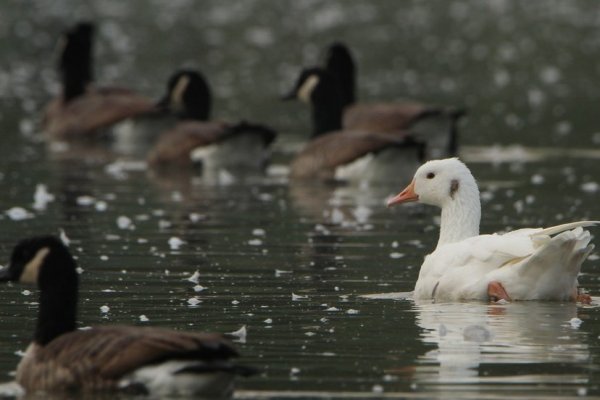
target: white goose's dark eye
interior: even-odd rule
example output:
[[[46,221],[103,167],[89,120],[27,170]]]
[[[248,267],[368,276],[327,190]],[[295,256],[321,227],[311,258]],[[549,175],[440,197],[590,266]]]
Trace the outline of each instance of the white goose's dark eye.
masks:
[[[431,172],[429,172],[426,176],[427,179],[433,179],[435,177],[435,173]]]

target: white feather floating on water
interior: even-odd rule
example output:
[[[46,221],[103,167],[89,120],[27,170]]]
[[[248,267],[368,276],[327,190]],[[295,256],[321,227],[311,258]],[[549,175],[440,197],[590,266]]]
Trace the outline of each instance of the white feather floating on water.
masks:
[[[185,242],[179,238],[177,237],[171,237],[168,241],[169,247],[170,245],[171,250],[178,250]]]
[[[46,184],[37,184],[36,189],[34,195],[34,202],[32,207],[36,210],[44,210],[47,208],[47,204],[55,200],[55,196],[48,192]]]
[[[227,335],[234,337],[235,337],[234,341],[242,343],[246,343],[247,334],[247,330],[246,325],[244,325],[236,331],[230,332]]]
[[[60,230],[59,228],[59,235],[60,239],[64,245],[68,247],[71,241],[70,240],[67,236],[65,230],[61,228]]]
[[[189,278],[187,278],[188,281],[193,283],[198,284],[200,275],[199,271],[195,271]]]
[[[10,219],[14,221],[19,221],[27,219],[33,218],[33,214],[21,207],[13,207],[9,209],[5,211],[5,212]]]

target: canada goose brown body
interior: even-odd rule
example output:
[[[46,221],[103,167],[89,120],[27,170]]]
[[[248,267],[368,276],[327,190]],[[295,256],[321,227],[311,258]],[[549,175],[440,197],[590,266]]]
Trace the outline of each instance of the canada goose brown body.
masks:
[[[9,266],[0,271],[0,281],[15,281],[37,285],[40,290],[39,313],[33,340],[17,368],[16,381],[28,392],[94,391],[99,390],[122,390],[163,395],[178,393],[217,396],[228,396],[232,393],[233,376],[252,374],[252,368],[235,365],[229,360],[239,355],[230,342],[221,334],[182,332],[161,328],[122,326],[94,327],[78,331],[75,324],[78,289],[78,275],[75,262],[65,245],[57,237],[45,236],[22,240],[14,249]]]
[[[194,151],[204,149],[215,146],[219,155],[212,158],[219,158],[222,165],[231,166],[239,166],[244,165],[262,168],[268,160],[269,153],[268,149],[276,136],[276,132],[265,125],[244,122],[232,123],[208,120],[211,107],[211,98],[209,86],[205,79],[198,71],[188,70],[181,70],[172,75],[167,86],[167,93],[159,103],[164,108],[179,117],[180,121],[171,128],[160,135],[157,141],[149,153],[147,158],[149,165],[160,168],[181,167],[191,166],[195,161],[202,161],[204,167],[211,162],[206,154],[203,160],[193,160]]]
[[[75,140],[83,138],[95,138],[104,134],[106,129],[115,124],[126,119],[154,112],[157,110],[153,101],[132,91],[122,88],[96,88],[90,87],[84,94],[65,103],[62,98],[54,99],[46,108],[42,123],[44,131],[50,138],[60,140]]]
[[[157,108],[152,100],[129,89],[117,87],[95,87],[92,83],[93,79],[92,66],[93,39],[94,27],[88,23],[81,23],[64,33],[62,39],[62,51],[60,55],[59,68],[62,84],[62,93],[56,98],[51,101],[45,109],[42,119],[42,127],[44,131],[51,139],[70,140],[96,138],[106,133],[106,129],[117,123],[127,119],[157,112]]]
[[[179,332],[166,329],[124,326],[96,327],[86,330],[71,331],[56,338],[43,347],[35,342],[31,344],[17,369],[16,380],[27,392],[48,391],[68,391],[81,390],[88,391],[129,389],[123,379],[141,366],[155,364],[171,359],[187,360],[196,358],[208,361],[228,359],[239,355],[230,343],[219,334],[207,334]],[[229,373],[234,368],[217,365],[211,366],[207,361],[206,370],[212,368],[216,372]]]
[[[400,131],[389,133],[379,133],[357,130],[350,131],[336,131],[312,139],[294,158],[290,166],[291,178],[304,179],[316,178],[322,180],[336,180],[336,168],[348,164],[369,153],[374,153],[389,147],[405,148],[414,146],[413,142],[407,142],[405,138],[407,134]]]

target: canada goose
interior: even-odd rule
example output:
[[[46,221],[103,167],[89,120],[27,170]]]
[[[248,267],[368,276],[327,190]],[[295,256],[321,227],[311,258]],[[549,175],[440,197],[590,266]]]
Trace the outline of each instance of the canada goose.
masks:
[[[284,99],[297,98],[312,105],[313,137],[293,160],[290,167],[291,178],[301,178],[305,179],[316,178],[323,180],[340,179],[369,179],[385,177],[391,172],[397,176],[399,169],[406,169],[407,173],[413,170],[415,165],[422,162],[425,154],[425,145],[414,140],[407,129],[385,130],[368,129],[364,127],[349,129],[343,128],[341,122],[343,112],[341,99],[335,79],[329,72],[321,68],[313,67],[302,71],[293,89]]]
[[[33,340],[17,368],[16,381],[28,392],[38,392],[121,390],[164,396],[174,394],[217,396],[231,395],[234,375],[250,375],[254,370],[231,363],[230,359],[239,355],[231,343],[220,334],[183,332],[160,328],[125,326],[113,326],[95,327],[83,330],[76,330],[76,315],[78,292],[78,275],[75,261],[66,246],[55,236],[41,236],[21,240],[13,250],[9,266],[0,271],[0,281],[11,281],[38,285],[40,292],[38,318]]]
[[[211,96],[208,84],[202,74],[193,70],[180,70],[171,76],[168,82],[166,95],[158,102],[159,106],[177,115],[181,120],[173,128],[161,134],[157,142],[148,155],[148,163],[155,167],[176,167],[189,166],[199,161],[204,169],[213,169],[221,167],[248,167],[263,168],[269,160],[269,146],[276,137],[275,131],[264,125],[249,123],[243,121],[235,124],[221,121],[208,121],[211,109]]]
[[[156,107],[153,101],[126,88],[114,87],[93,87],[92,59],[94,27],[91,23],[80,23],[64,33],[59,44],[61,49],[58,68],[62,83],[62,93],[50,102],[45,110],[42,122],[44,132],[52,139],[67,140],[97,138],[105,129],[118,122],[133,117],[156,112]]]
[[[363,129],[381,131],[410,129],[411,133],[421,141],[427,141],[429,157],[437,157],[455,155],[457,151],[457,122],[465,113],[464,109],[449,108],[420,104],[415,102],[371,103],[356,103],[355,87],[356,83],[356,65],[353,57],[347,46],[340,42],[335,42],[328,47],[326,54],[325,68],[334,78],[337,84],[343,107],[342,125],[344,129]]]

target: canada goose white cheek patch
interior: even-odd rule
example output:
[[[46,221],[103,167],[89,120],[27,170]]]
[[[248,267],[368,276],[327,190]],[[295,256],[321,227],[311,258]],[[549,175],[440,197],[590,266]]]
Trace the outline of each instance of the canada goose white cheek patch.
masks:
[[[49,247],[44,247],[37,252],[33,259],[26,264],[19,280],[19,281],[23,283],[36,284],[38,279],[40,269],[46,257],[50,251]]]
[[[312,93],[319,82],[319,77],[315,75],[310,75],[304,82],[297,92],[298,93],[297,97],[303,102],[310,103]]]
[[[190,80],[188,76],[183,76],[178,79],[177,83],[171,92],[171,97],[170,95],[172,105],[176,107],[181,107],[183,104],[183,95],[189,84]]]

